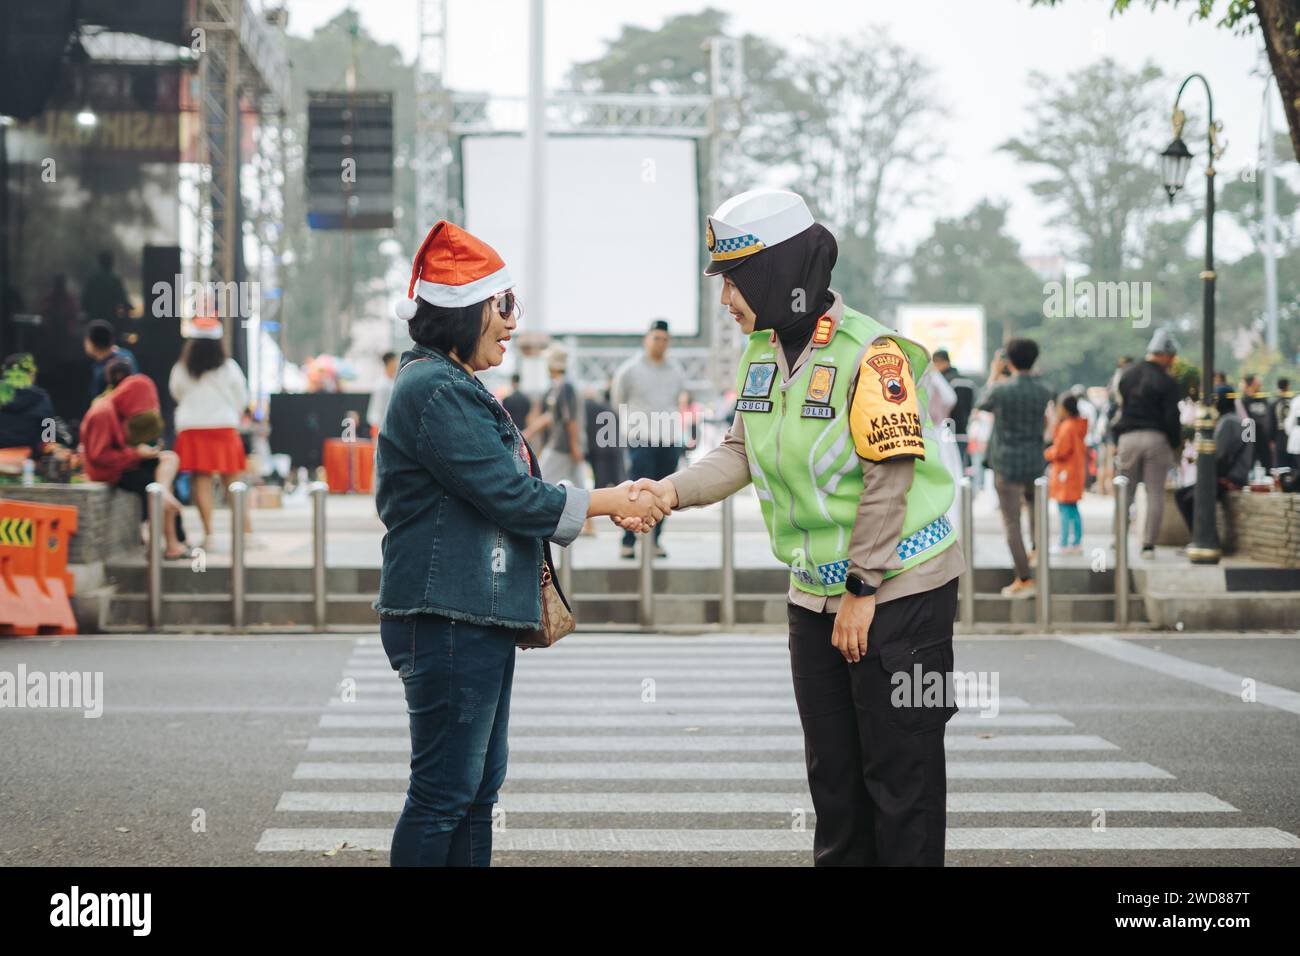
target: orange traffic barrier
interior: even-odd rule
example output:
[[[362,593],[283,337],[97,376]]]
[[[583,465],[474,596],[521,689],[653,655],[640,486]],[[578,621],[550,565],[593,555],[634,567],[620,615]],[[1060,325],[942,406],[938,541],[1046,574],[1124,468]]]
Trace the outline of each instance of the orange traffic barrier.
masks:
[[[328,439],[324,443],[322,458],[326,473],[326,480],[331,492],[349,492],[370,493],[373,489],[374,442],[359,440]]]
[[[75,507],[46,505],[0,499],[0,635],[77,634],[77,629],[70,602],[74,577],[67,570],[69,540],[78,527],[78,513]]]
[[[0,473],[4,473],[17,475],[21,473],[24,461],[31,457],[31,448],[23,446],[0,447]]]

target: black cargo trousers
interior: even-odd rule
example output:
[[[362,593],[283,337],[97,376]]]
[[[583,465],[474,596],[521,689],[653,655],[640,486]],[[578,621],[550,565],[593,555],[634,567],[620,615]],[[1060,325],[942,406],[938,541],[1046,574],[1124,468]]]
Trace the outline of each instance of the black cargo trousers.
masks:
[[[867,654],[856,664],[848,663],[831,643],[835,615],[788,605],[789,642],[795,698],[804,734],[807,772],[816,821],[813,862],[818,866],[943,866],[946,814],[945,724],[958,709],[952,694],[953,628],[958,602],[958,579],[942,586],[878,605],[869,631]]]

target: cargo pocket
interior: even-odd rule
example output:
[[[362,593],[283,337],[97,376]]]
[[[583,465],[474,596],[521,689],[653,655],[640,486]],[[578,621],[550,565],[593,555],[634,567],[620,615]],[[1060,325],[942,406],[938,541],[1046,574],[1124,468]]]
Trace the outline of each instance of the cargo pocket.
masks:
[[[888,711],[891,724],[902,731],[920,733],[941,729],[958,710],[955,701],[952,678],[953,658],[952,636],[947,634],[939,637],[922,635],[915,638],[914,643],[905,639],[896,639],[879,647],[879,659],[889,681]]]

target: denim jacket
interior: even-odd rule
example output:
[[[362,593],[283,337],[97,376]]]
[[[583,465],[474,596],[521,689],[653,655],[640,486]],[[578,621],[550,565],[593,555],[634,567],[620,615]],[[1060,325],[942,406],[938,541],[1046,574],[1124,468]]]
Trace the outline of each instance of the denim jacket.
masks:
[[[590,493],[568,484],[552,485],[529,473],[532,454],[503,407],[478,379],[443,353],[417,345],[403,355],[379,436],[376,456],[377,508],[386,527],[377,611],[390,615],[434,614],[483,624],[525,629],[540,626],[540,572],[543,538],[565,546],[578,536],[586,516]]]

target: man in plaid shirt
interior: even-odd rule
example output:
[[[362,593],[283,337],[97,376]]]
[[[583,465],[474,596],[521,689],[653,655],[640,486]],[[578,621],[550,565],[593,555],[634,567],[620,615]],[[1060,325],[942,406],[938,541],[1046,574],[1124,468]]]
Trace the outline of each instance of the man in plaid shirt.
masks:
[[[994,423],[990,440],[989,463],[995,474],[995,484],[1009,547],[1015,568],[1016,580],[1001,590],[1005,596],[1029,596],[1035,591],[1021,529],[1021,507],[1027,503],[1030,511],[1030,535],[1034,539],[1036,519],[1033,510],[1033,481],[1043,474],[1045,466],[1044,452],[1045,414],[1054,394],[1031,371],[1040,351],[1037,343],[1028,339],[1014,339],[1006,344],[1006,361],[1010,364],[1011,377],[996,380],[1004,372],[995,361],[986,395],[978,408],[993,413]]]

